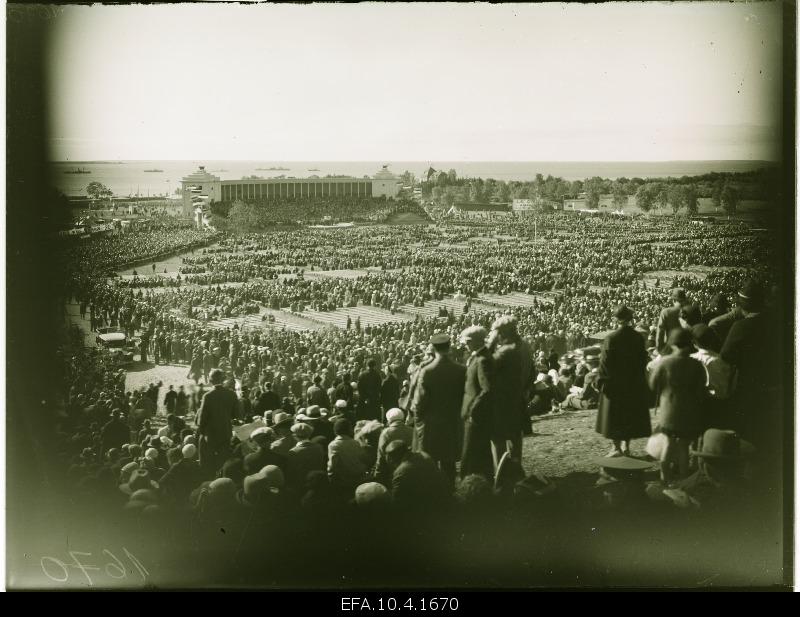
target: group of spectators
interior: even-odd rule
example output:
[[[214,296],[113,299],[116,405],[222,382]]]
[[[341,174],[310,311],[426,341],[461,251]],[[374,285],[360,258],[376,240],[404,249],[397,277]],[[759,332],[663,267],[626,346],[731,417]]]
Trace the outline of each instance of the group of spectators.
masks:
[[[628,229],[616,220],[543,219],[535,244],[526,225],[481,231],[514,235],[510,242],[470,241],[476,232],[458,227],[382,228],[292,232],[222,238],[218,247],[185,260],[193,287],[146,290],[147,285],[109,283],[102,275],[113,265],[145,260],[219,239],[213,232],[170,226],[113,239],[91,240],[69,254],[68,296],[77,300],[95,328],[107,324],[139,339],[139,361],[185,365],[195,388],[168,386],[161,406],[163,384],[126,392],[124,374],[104,355],[72,341],[63,358],[65,391],[62,452],[76,493],[139,517],[184,512],[209,530],[223,525],[241,531],[254,515],[279,525],[303,512],[331,521],[331,513],[434,509],[505,496],[545,492],[548,484],[522,467],[522,440],[531,430],[531,414],[598,408],[597,430],[614,445],[602,466],[611,482],[629,482],[637,470],[619,466],[645,455],[630,448],[633,439],[648,438],[647,453],[661,465],[661,485],[649,491],[655,500],[680,490],[688,501],[742,481],[741,453],[751,442],[757,454],[775,453],[780,436],[779,368],[774,362],[781,300],[767,272],[772,254],[759,235],[747,235],[738,223],[705,229],[673,221],[665,231],[643,221]],[[207,323],[210,318],[307,306],[322,310],[365,304],[393,309],[459,294],[470,301],[482,293],[555,291],[525,307],[502,310],[481,309],[349,329],[307,330],[220,328]],[[641,276],[652,269],[677,270],[692,265],[729,265],[729,269],[646,286]],[[380,271],[355,278],[304,277],[299,270],[379,267]],[[600,347],[573,354],[601,330],[610,330]],[[728,459],[712,449],[743,447]],[[220,286],[232,276],[245,279],[242,285]],[[649,233],[650,242],[640,242],[635,233]],[[654,246],[672,236],[681,242]],[[276,278],[278,272],[301,276]],[[658,409],[653,431],[651,411]]]

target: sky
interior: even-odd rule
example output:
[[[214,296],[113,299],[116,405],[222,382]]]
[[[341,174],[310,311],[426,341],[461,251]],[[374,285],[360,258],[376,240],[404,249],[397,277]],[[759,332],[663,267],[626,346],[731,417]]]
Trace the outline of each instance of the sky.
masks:
[[[706,3],[532,4],[395,4],[98,6],[65,6],[55,20],[50,46],[51,156],[54,160],[303,160],[589,161],[777,159],[780,147],[782,94],[782,23],[779,3]]]

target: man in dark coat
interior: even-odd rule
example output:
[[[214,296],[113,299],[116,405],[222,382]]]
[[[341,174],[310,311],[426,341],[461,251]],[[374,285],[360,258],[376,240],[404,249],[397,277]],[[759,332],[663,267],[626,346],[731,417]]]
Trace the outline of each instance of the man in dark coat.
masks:
[[[119,448],[124,444],[130,442],[131,432],[128,423],[121,419],[121,414],[119,409],[115,409],[112,413],[111,419],[104,425],[101,433],[103,453],[113,448]]]
[[[372,420],[376,419],[380,420],[380,412],[381,390],[382,381],[380,372],[376,369],[376,363],[374,359],[370,359],[367,363],[367,369],[360,374],[358,378],[359,405],[357,417],[360,419]]]
[[[386,371],[386,375],[382,382],[380,395],[382,408],[384,412],[397,407],[400,393],[400,383],[395,374],[395,367],[387,367]]]
[[[266,411],[277,410],[281,408],[281,401],[278,394],[272,391],[272,385],[269,381],[264,384],[264,390],[261,394],[255,407],[255,413],[258,415],[263,415]]]
[[[492,418],[492,453],[496,470],[504,453],[509,449],[509,441],[512,451],[520,453],[522,445],[523,419],[527,411],[526,393],[531,385],[533,366],[525,345],[518,335],[516,320],[511,316],[504,314],[493,323],[488,342],[489,349],[493,351],[494,366],[492,372],[493,409]]]
[[[225,377],[223,371],[214,368],[209,375],[209,379],[214,388],[203,396],[201,407],[198,413],[197,423],[198,427],[197,431],[200,466],[207,477],[212,477],[225,461],[229,453],[232,434],[232,418],[236,417],[238,409],[238,398],[234,392],[223,386]]]
[[[460,475],[463,478],[471,474],[480,474],[491,480],[494,472],[491,446],[492,406],[491,373],[493,366],[493,359],[485,344],[488,333],[482,326],[473,326],[462,331],[461,338],[471,353],[467,365],[465,387],[461,411],[461,416],[464,423],[464,444],[461,459]]]
[[[170,385],[166,394],[165,393],[164,401],[166,409],[168,415],[171,414],[175,414],[177,395],[172,385]]]
[[[630,456],[630,439],[648,437],[651,433],[649,403],[650,399],[646,373],[646,366],[649,359],[642,336],[632,327],[633,313],[627,306],[620,306],[614,314],[619,327],[603,341],[601,352],[598,383],[600,394],[596,431],[614,442],[610,456]]]
[[[660,352],[664,351],[668,353],[668,350],[665,350],[666,346],[667,338],[672,330],[681,327],[679,319],[681,307],[689,303],[684,289],[680,288],[674,288],[671,293],[673,304],[671,307],[665,308],[661,311],[657,322],[656,341],[656,349]]]
[[[313,380],[313,385],[308,388],[306,393],[307,403],[309,405],[317,405],[323,408],[330,408],[330,402],[328,399],[326,391],[322,387],[322,376],[316,375]]]
[[[456,462],[460,457],[461,439],[460,413],[464,390],[466,369],[449,358],[450,338],[445,334],[435,334],[431,339],[435,357],[433,361],[419,369],[419,377],[411,406],[415,417],[414,451],[427,453],[436,463],[452,486],[455,484]]]
[[[754,443],[760,454],[774,453],[780,450],[783,424],[780,392],[780,362],[781,338],[776,334],[777,320],[766,310],[764,290],[760,284],[749,280],[738,294],[737,303],[744,317],[733,323],[719,355],[736,370],[735,388],[731,395],[732,411],[735,417],[735,427],[741,437]]]

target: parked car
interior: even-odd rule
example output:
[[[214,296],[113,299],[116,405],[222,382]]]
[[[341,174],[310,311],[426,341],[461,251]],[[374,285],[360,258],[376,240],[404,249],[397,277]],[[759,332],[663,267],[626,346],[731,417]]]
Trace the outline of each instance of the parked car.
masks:
[[[111,328],[101,328],[98,332],[95,342],[99,349],[107,350],[117,365],[126,365],[133,363],[134,353],[132,343],[124,333],[115,330]]]

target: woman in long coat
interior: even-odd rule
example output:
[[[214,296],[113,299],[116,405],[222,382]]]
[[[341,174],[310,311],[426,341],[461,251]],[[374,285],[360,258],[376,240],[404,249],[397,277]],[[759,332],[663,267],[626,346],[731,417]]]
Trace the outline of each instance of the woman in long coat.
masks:
[[[613,442],[613,448],[608,456],[630,455],[629,441],[633,439],[647,437],[651,435],[650,412],[650,394],[646,372],[648,357],[643,337],[632,327],[633,312],[624,305],[615,310],[615,317],[620,327],[605,339],[602,345],[598,381],[600,395],[596,431]]]

